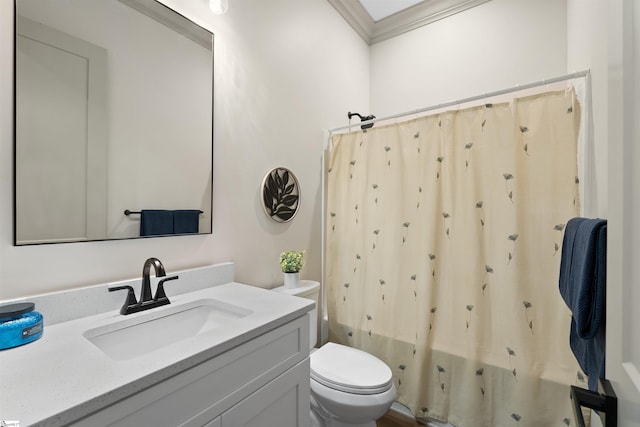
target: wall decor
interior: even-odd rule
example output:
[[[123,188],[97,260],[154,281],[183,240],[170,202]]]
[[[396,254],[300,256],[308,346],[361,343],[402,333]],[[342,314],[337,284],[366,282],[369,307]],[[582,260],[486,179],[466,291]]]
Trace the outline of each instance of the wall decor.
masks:
[[[272,219],[277,222],[286,222],[291,221],[296,214],[300,205],[300,189],[298,181],[294,174],[288,169],[281,167],[276,167],[268,172],[265,176],[262,182],[262,203],[265,213]]]

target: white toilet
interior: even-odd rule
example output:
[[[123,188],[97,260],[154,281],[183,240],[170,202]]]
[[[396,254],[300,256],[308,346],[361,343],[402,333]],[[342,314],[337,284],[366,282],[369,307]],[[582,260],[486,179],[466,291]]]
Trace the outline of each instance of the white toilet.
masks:
[[[311,366],[311,426],[316,427],[376,427],[375,421],[388,411],[396,397],[396,391],[390,368],[383,362],[372,355],[357,349],[333,343],[328,343],[317,349],[313,349],[317,340],[318,317],[316,308],[309,313],[310,320]],[[318,304],[320,285],[317,281],[301,280],[299,286],[294,288],[279,287],[274,290],[282,293],[312,299]]]

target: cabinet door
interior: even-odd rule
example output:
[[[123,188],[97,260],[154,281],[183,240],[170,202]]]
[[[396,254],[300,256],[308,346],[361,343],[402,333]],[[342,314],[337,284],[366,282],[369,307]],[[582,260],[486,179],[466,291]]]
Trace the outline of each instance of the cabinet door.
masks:
[[[309,360],[308,358],[260,389],[221,415],[222,422],[221,427],[263,427],[267,426],[290,427],[310,427],[310,371]]]

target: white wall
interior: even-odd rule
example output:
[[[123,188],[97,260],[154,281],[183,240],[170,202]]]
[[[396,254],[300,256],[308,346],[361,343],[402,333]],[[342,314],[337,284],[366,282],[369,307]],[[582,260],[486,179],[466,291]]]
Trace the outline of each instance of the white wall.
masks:
[[[11,169],[12,145],[11,61],[12,55],[11,2],[0,2],[0,171],[0,194],[4,203],[0,205],[0,299],[139,275],[140,264],[149,256],[159,256],[170,270],[226,260],[237,262],[238,280],[269,287],[281,280],[276,258],[282,249],[307,249],[308,263],[303,270],[303,278],[320,279],[321,176],[320,171],[322,130],[344,124],[347,111],[370,112],[382,116],[538,80],[590,67],[574,41],[579,33],[587,33],[591,25],[588,21],[575,28],[581,12],[577,0],[495,0],[428,26],[372,46],[370,50],[325,0],[234,0],[227,15],[217,16],[208,13],[205,1],[162,0],[168,5],[216,33],[214,161],[214,235],[17,248],[12,246]],[[258,189],[265,172],[275,166],[290,167],[298,176],[303,192],[300,214],[289,224],[276,224],[267,219],[261,210]],[[581,45],[592,53],[592,64],[602,60],[595,34]],[[597,24],[598,11],[589,12]]]
[[[374,45],[371,49],[371,113],[379,117],[461,99],[565,74],[566,70],[566,0],[493,0],[479,6],[402,35]]]
[[[567,72],[572,72],[587,69],[591,70],[594,147],[594,164],[593,185],[596,196],[594,211],[588,213],[593,216],[607,217],[607,187],[608,183],[607,174],[608,153],[607,116],[607,22],[605,18],[608,13],[609,6],[606,1],[598,0],[567,0]]]
[[[345,123],[347,110],[365,109],[369,103],[368,48],[325,0],[234,0],[227,15],[215,16],[208,12],[206,1],[180,0],[162,0],[166,4],[215,32],[214,171],[213,205],[214,235],[208,235],[18,247],[13,247],[12,191],[13,103],[12,99],[13,23],[13,1],[0,1],[0,201],[0,300],[138,276],[146,257],[160,257],[168,271],[225,261],[236,261],[237,280],[269,288],[281,280],[278,262],[279,253],[287,248],[307,249],[307,261],[302,278],[320,279],[321,217],[321,161],[323,130]],[[259,187],[265,173],[274,166],[288,166],[298,177],[302,190],[301,210],[290,224],[277,224],[266,218],[260,205]]]

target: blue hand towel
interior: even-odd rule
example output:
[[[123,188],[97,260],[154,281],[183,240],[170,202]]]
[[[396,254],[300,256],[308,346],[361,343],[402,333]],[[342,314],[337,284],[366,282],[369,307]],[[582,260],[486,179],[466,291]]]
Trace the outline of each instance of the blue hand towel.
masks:
[[[606,236],[607,224],[606,220],[597,219],[573,218],[567,224],[563,241],[559,283],[560,294],[572,313],[572,321],[570,335],[570,346],[583,371],[589,376],[589,389],[597,391],[597,378],[604,378],[604,369],[605,331],[604,327],[606,298]]]
[[[200,210],[175,210],[173,216],[173,230],[175,234],[195,233],[199,233],[199,220]]]
[[[173,211],[167,210],[142,210],[141,213],[140,232],[140,236],[170,235],[174,233],[174,216]]]

